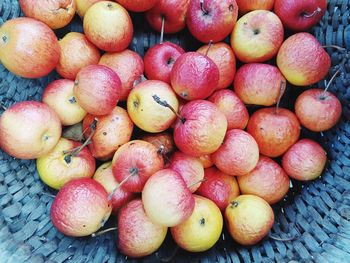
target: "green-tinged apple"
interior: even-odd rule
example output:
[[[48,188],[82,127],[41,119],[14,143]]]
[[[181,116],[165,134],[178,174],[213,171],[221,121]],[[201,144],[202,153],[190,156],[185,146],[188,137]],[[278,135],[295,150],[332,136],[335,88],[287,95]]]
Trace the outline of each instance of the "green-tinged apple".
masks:
[[[159,0],[117,0],[118,3],[128,10],[134,12],[144,12],[150,9],[156,5],[156,4],[158,5]]]
[[[252,11],[257,10],[271,10],[273,9],[275,0],[236,0],[239,9],[239,13],[241,14],[245,14]]]
[[[10,72],[24,78],[39,78],[48,75],[56,66],[59,60],[60,52],[60,47],[56,36],[52,30],[44,23],[31,18],[20,17],[7,21],[0,26],[0,61]],[[16,55],[14,60],[14,54]]]
[[[52,223],[59,231],[68,236],[77,237],[88,236],[100,229],[108,219],[112,211],[112,207],[108,199],[108,195],[103,186],[96,181],[90,178],[78,178],[80,179],[75,179],[69,182],[62,187],[56,196],[52,204],[50,214]]]
[[[194,209],[192,214],[187,220],[176,226],[171,228],[171,232],[172,236],[177,244],[182,248],[187,251],[192,252],[202,252],[207,250],[214,246],[219,239],[223,228],[223,218],[220,210],[213,201],[202,196],[194,195],[195,203]]]
[[[82,18],[86,15],[85,14],[90,7],[94,4],[98,2],[104,1],[102,0],[75,0],[76,4],[76,11],[78,15]]]
[[[237,22],[231,36],[231,45],[235,54],[239,60],[245,63],[262,62],[266,61],[274,57],[277,53],[284,39],[284,29],[281,20],[273,12],[264,10],[257,10],[248,13],[240,18]]]
[[[207,155],[202,155],[198,157],[202,164],[204,169],[212,167],[214,164],[211,159],[211,158],[210,154],[205,154]]]
[[[13,157],[23,159],[33,159],[38,158],[47,154],[53,149],[58,142],[60,138],[62,130],[60,120],[56,113],[50,108],[46,104],[35,101],[25,101],[23,102],[18,102],[7,109],[0,117],[0,148]]]
[[[175,145],[173,137],[171,133],[167,132],[161,132],[163,133],[150,134],[146,134],[141,137],[141,140],[143,140],[152,144],[158,149],[158,153],[160,153],[168,162],[168,157],[171,153],[175,151]]]

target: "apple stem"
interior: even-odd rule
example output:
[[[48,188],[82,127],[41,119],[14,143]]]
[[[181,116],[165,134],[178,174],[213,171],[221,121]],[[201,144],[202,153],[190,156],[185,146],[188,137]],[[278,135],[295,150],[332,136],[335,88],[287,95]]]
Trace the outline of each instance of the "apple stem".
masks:
[[[164,39],[164,32],[165,22],[165,18],[163,15],[162,17],[161,31],[160,40],[160,44],[162,44]]]
[[[56,196],[52,194],[46,192],[42,192],[42,194],[43,194],[50,197],[55,198]]]
[[[212,46],[213,42],[211,39],[208,44],[208,48],[205,55],[208,56],[209,51]]]
[[[4,106],[1,102],[0,104],[1,108],[5,110],[6,112],[7,108],[6,106]]]
[[[304,12],[303,15],[303,17],[308,18],[310,18],[316,15],[322,11],[323,10],[319,7],[317,7],[317,9],[311,13]]]
[[[326,94],[330,86],[333,82],[337,75],[340,73],[341,69],[340,67],[334,74],[326,86],[323,93],[320,98],[320,99],[324,99],[326,98]]]
[[[138,174],[138,170],[137,168],[133,168],[129,175],[120,182],[117,187],[115,187],[111,193],[110,193],[108,197],[108,201],[110,201],[113,197],[113,196],[117,190],[121,188],[131,177]]]
[[[164,107],[166,107],[170,109],[181,121],[183,123],[185,123],[186,119],[182,117],[179,113],[177,113],[173,107],[164,100],[163,102],[157,95],[153,95],[152,98],[153,98],[155,102]]]
[[[198,184],[206,181],[208,179],[204,178],[202,179],[197,181],[193,183],[188,186],[186,186],[190,189],[194,186]]]
[[[279,110],[280,106],[280,103],[286,88],[286,83],[283,79],[281,82],[281,83],[279,95],[276,106],[275,113],[277,114]]]
[[[204,9],[204,0],[200,0],[200,7],[204,15],[208,15],[209,12],[208,11]]]
[[[325,45],[321,47],[326,48],[332,48],[336,49],[340,51],[347,51],[347,49],[336,45]]]
[[[297,237],[297,235],[293,236],[294,237],[285,238],[281,238],[274,236],[271,234],[269,234],[269,238],[270,238],[277,241],[286,242],[295,240]]]
[[[91,237],[93,237],[93,238],[101,235],[112,231],[117,230],[117,227],[113,227],[111,228],[107,228],[109,229],[102,230],[98,232],[96,232],[92,234],[91,233]]]

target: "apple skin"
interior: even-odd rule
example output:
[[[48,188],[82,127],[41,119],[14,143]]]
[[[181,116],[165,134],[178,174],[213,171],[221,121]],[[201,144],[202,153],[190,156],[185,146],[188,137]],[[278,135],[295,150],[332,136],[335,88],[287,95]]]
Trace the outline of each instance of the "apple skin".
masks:
[[[276,203],[283,199],[289,190],[290,186],[290,180],[288,176],[281,166],[273,160],[268,157],[264,156],[260,156],[259,161],[257,165],[254,170],[247,174],[239,177],[237,177],[238,184],[242,194],[249,194],[258,196],[262,198],[271,205]]]
[[[277,55],[277,65],[286,79],[292,84],[298,86],[308,86],[316,83],[323,79],[328,73],[331,66],[331,61],[330,57],[315,37],[308,33],[302,32],[304,33],[298,33],[291,36],[284,41]]]
[[[189,30],[194,37],[200,41],[204,43],[209,43],[210,41],[217,42],[221,41],[227,37],[232,31],[234,27],[237,20],[238,14],[238,8],[237,4],[235,0],[217,0],[213,1],[205,0],[203,2],[203,9],[208,13],[204,13],[201,8],[200,0],[190,0],[186,19],[186,23]]]
[[[42,22],[43,22],[53,29],[58,29],[63,27],[69,24],[73,18],[75,14],[76,8],[76,4],[74,0],[51,0],[47,1],[25,0],[19,0],[19,2],[21,9],[27,18],[28,17],[33,18]]]
[[[227,129],[227,121],[225,116],[212,102],[201,100],[196,100],[188,103],[181,108],[180,115],[185,119],[184,123],[181,119],[177,119],[174,129],[174,140],[176,145],[182,152],[192,156],[197,157],[215,152],[221,145],[224,139]]]
[[[133,140],[121,146],[115,153],[112,162],[112,167],[114,176],[117,181],[121,182],[126,179],[129,175],[133,174],[122,186],[126,191],[135,192],[141,192],[145,184],[149,177],[164,167],[164,162],[162,156],[158,152],[156,147],[152,144],[144,141],[138,140]]]
[[[252,11],[257,10],[272,10],[274,6],[275,0],[236,0],[239,9],[239,13],[241,14],[245,14]]]
[[[59,140],[62,132],[60,119],[54,111],[45,104],[35,101],[26,101],[22,102],[18,102],[7,109],[0,117],[0,148],[13,157],[21,159],[36,159],[49,153],[55,146]]]
[[[275,0],[274,11],[281,19],[285,27],[293,31],[297,31],[298,32],[303,31],[307,31],[315,25],[321,20],[324,15],[327,8],[327,0],[311,0],[307,1],[293,0]]]
[[[149,219],[145,212],[141,199],[137,199],[130,202],[123,207],[118,214],[117,226],[118,230],[118,242],[117,242],[119,250],[125,255],[131,258],[140,258],[151,254],[159,249],[165,239],[168,228],[154,223]]]
[[[177,111],[178,109],[178,100],[170,85],[164,82],[156,80],[148,80],[139,84],[131,90],[127,100],[127,107],[128,113],[135,124],[140,128],[145,131],[152,133],[162,132],[169,128],[176,119],[176,115],[169,109],[160,105],[154,100],[153,96],[157,96],[163,101],[165,100],[169,104]]]
[[[119,76],[111,69],[105,66],[101,65],[92,65],[82,68],[77,75],[75,82],[74,89],[74,95],[79,105],[86,111],[91,114],[96,115],[105,115],[110,113],[114,109],[118,102],[122,86]]]
[[[221,42],[217,43],[210,45],[212,46],[207,45],[203,46],[196,51],[202,54],[206,55],[216,64],[219,70],[219,81],[217,85],[217,90],[227,88],[233,82],[236,70],[236,59],[233,51],[230,46],[225,43]],[[209,52],[208,50],[209,47]]]
[[[175,152],[172,156],[170,160],[170,164],[169,168],[180,174],[183,179],[190,190],[193,193],[198,189],[201,184],[201,182],[200,182],[204,177],[204,169],[202,164],[199,159],[185,154],[181,152]]]
[[[228,205],[229,205],[230,201],[234,199],[240,195],[240,190],[237,181],[235,177],[224,173],[219,170],[215,167],[210,167],[212,168],[205,169],[205,174],[204,176],[205,180],[200,186],[196,193],[201,196],[208,198],[214,202],[219,208],[223,213]]]
[[[167,157],[173,152],[175,151],[175,145],[174,140],[172,134],[171,134],[167,132],[161,132],[163,133],[150,134],[146,134],[141,137],[141,140],[143,140],[152,144],[158,149],[158,153],[159,153],[163,156],[166,161],[169,161]]]
[[[10,72],[24,78],[40,78],[49,74],[56,66],[59,60],[60,54],[60,47],[56,36],[52,30],[45,24],[32,18],[19,17],[5,22],[0,28],[0,61]],[[14,60],[13,54],[17,54]]]
[[[180,224],[170,229],[172,236],[177,244],[182,248],[187,251],[192,252],[202,252],[208,250],[215,245],[215,244],[220,238],[223,227],[223,218],[221,213],[219,209],[214,202],[202,196],[194,195],[195,203],[194,210],[192,214],[187,220]]]
[[[171,74],[171,83],[172,87],[177,94],[177,95],[186,100],[195,100],[204,99],[210,96],[217,87],[219,79],[219,70],[216,64],[208,57],[197,52],[187,52],[179,57],[176,61],[173,67]]]
[[[246,132],[242,130],[236,129],[232,129],[227,132],[223,143],[217,151],[211,155],[213,161],[217,168],[221,171],[230,175],[237,176],[241,176],[253,170],[256,166],[258,162],[259,156],[259,149],[257,143],[251,135]]]
[[[148,79],[155,80],[160,80],[170,84],[171,80],[170,75],[171,77],[171,72],[176,61],[181,55],[186,52],[179,46],[173,43],[169,42],[162,42],[164,43],[157,44],[151,47],[145,54],[144,58],[145,70],[145,74]]]
[[[237,22],[231,36],[231,45],[236,56],[239,60],[245,63],[264,62],[274,57],[278,52],[284,38],[284,31],[282,23],[278,17],[273,12],[264,10],[257,10],[248,13],[240,18]]]
[[[67,183],[73,179],[80,178],[91,178],[95,171],[95,160],[87,148],[85,147],[75,156],[71,156],[70,160],[66,160],[67,154],[63,153],[66,151],[70,151],[82,145],[80,143],[62,138],[61,138],[57,144],[52,151],[36,160],[36,164],[38,173],[41,180],[46,184],[52,188],[58,190]]]
[[[251,64],[246,64],[239,68],[236,74],[234,82],[234,90],[238,97],[246,104],[258,105],[265,106],[271,106],[277,103],[281,90],[281,84],[282,82],[286,83],[286,80],[283,76],[278,68],[272,65],[260,63],[249,63]]]
[[[327,160],[327,155],[324,149],[317,143],[309,139],[302,139],[292,146],[285,154],[282,159],[282,165],[288,175],[292,178],[301,181],[306,181],[313,180],[319,177],[322,173],[325,167]]]
[[[74,80],[79,71],[86,66],[91,65],[97,64],[100,58],[100,52],[83,34],[75,32],[70,32],[61,39],[59,43],[61,49],[60,58],[59,62],[56,67],[56,71],[64,78]]]
[[[78,15],[82,18],[86,15],[85,14],[90,7],[94,4],[98,2],[104,1],[102,0],[75,0],[76,4],[76,11]]]
[[[301,124],[308,129],[315,132],[320,132],[328,130],[335,126],[341,117],[342,111],[342,106],[338,98],[330,92],[323,93],[325,92],[320,89],[311,89],[303,92],[297,99],[295,105],[295,112]]]
[[[150,9],[156,5],[157,3],[158,5],[159,0],[118,0],[116,1],[126,9],[133,12],[144,12]]]
[[[108,199],[108,195],[103,186],[96,181],[90,178],[79,178],[69,182],[62,187],[56,196],[52,204],[50,214],[52,223],[59,231],[68,236],[77,237],[81,237],[90,235],[98,230],[109,217],[112,211],[112,207]]]
[[[107,162],[103,164],[96,170],[96,171],[93,176],[93,179],[100,183],[105,189],[106,190],[108,194],[110,194],[114,191],[111,201],[113,211],[116,215],[119,209],[130,201],[136,198],[137,196],[136,194],[126,191],[121,187],[120,186],[117,190],[116,188],[120,185],[119,184],[115,179],[112,170],[112,162]]]
[[[269,157],[278,157],[285,153],[292,145],[298,141],[300,134],[300,124],[295,114],[287,109],[279,108],[276,113],[276,108],[264,108],[255,112],[251,117],[248,123],[247,130],[255,139],[259,146],[260,153]]]
[[[185,28],[186,24],[186,15],[188,7],[190,0],[159,0],[157,4],[151,9],[146,12],[146,18],[148,22],[155,31],[161,32],[162,22],[162,18],[165,17],[164,26],[164,33],[169,34],[177,33],[178,32]]]
[[[170,169],[164,169],[157,172],[150,177],[143,188],[142,195],[142,202],[147,215],[155,224],[171,227],[175,226],[183,222],[190,217],[194,209],[195,201],[193,196],[182,177],[176,172]]]
[[[227,130],[236,129],[245,129],[248,123],[249,118],[249,114],[247,109],[243,102],[241,101],[233,91],[226,89],[222,89],[224,90],[219,90],[214,92],[208,99],[208,100],[216,105],[219,109],[221,111],[225,114],[228,124]]]
[[[89,8],[84,17],[83,24],[85,36],[101,50],[109,52],[118,52],[122,51],[128,47],[132,40],[133,34],[133,26],[132,21],[127,11],[120,5],[111,1],[102,1],[95,4]]]
[[[201,162],[203,166],[204,169],[212,167],[214,164],[211,159],[211,158],[210,154],[205,154],[207,155],[202,155],[199,157],[198,158]]]
[[[75,99],[73,92],[74,82],[71,80],[64,79],[60,79],[52,82],[45,88],[42,97],[42,101],[52,109],[56,112],[62,124],[66,126],[76,124],[82,121],[86,115],[86,111],[82,109]]]
[[[142,58],[137,53],[127,49],[121,52],[111,53],[106,53],[100,58],[99,64],[106,66],[114,70],[119,76],[122,83],[122,88],[120,94],[120,100],[123,101],[127,100],[127,98],[131,90],[134,86],[135,81],[139,79],[143,75],[144,69],[144,64]]]
[[[122,145],[130,141],[133,131],[134,125],[127,113],[123,108],[117,106],[107,115],[97,117],[89,114],[84,118],[83,125],[83,129],[85,138],[89,137],[91,133],[90,126],[93,122],[96,117],[98,120],[94,134],[92,137],[91,142],[88,146],[93,156],[97,159],[102,160],[106,160],[111,159],[118,148]]]

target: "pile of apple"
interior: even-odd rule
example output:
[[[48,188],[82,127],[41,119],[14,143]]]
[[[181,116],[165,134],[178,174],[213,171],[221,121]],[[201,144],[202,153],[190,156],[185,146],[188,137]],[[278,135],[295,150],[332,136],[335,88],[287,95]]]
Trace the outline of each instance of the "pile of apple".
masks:
[[[328,89],[331,81],[324,90],[312,88],[305,91],[297,98],[294,112],[278,106],[288,82],[303,89],[325,78],[331,67],[330,58],[318,41],[306,31],[321,20],[327,5],[326,0],[268,0],[262,1],[222,0],[120,0],[116,2],[92,0],[56,0],[46,1],[18,0],[26,17],[13,19],[0,26],[0,61],[10,71],[24,78],[40,78],[55,69],[63,78],[49,84],[43,92],[42,102],[27,101],[14,104],[0,116],[0,148],[14,158],[37,159],[38,174],[44,183],[59,191],[51,206],[51,218],[55,227],[65,235],[79,237],[96,233],[108,219],[112,211],[117,214],[118,246],[122,253],[131,257],[141,257],[151,254],[161,246],[169,228],[174,239],[181,248],[193,252],[205,251],[214,246],[222,233],[224,218],[228,230],[234,240],[243,245],[255,244],[268,234],[274,222],[274,214],[271,206],[284,198],[290,187],[290,178],[303,181],[313,180],[321,175],[326,163],[326,153],[318,143],[309,139],[300,139],[301,125],[315,133],[331,129],[340,119],[342,108],[340,102]],[[127,49],[133,37],[133,26],[128,11],[143,12],[150,25],[162,34],[178,32],[187,26],[192,35],[206,45],[196,51],[186,52],[177,44],[162,41],[149,49],[143,59],[136,53]],[[71,32],[58,41],[53,30],[68,25],[76,12],[83,18],[84,34]],[[62,126],[73,126],[78,129],[78,140],[62,138]],[[246,105],[264,106],[249,116]],[[231,46],[221,41],[231,34]],[[244,64],[236,71],[236,57]],[[285,39],[285,29],[296,33]],[[126,100],[126,107],[116,105]],[[134,124],[143,132],[135,132]],[[100,165],[96,171],[96,159]]]

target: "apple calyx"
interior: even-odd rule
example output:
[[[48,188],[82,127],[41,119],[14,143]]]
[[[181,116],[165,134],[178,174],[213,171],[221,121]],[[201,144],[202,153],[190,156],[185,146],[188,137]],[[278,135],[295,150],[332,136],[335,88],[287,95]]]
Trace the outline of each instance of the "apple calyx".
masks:
[[[231,208],[235,208],[238,207],[239,203],[235,201],[231,201],[233,202],[230,202],[230,206]]]
[[[6,36],[5,34],[1,36],[1,40],[3,44],[7,44],[8,43],[8,39],[9,39],[7,35]]]
[[[113,227],[111,228],[105,229],[91,234],[91,238],[92,236],[93,238],[101,235],[112,231],[117,230],[117,227]]]
[[[283,79],[281,82],[279,96],[277,101],[275,110],[275,114],[278,114],[280,102],[282,98],[286,88],[286,83]]]
[[[63,3],[59,3],[59,7],[55,9],[51,10],[49,10],[55,14],[59,13],[61,11],[68,12],[71,7],[72,9],[73,4],[73,0],[67,5],[66,5]]]
[[[204,0],[200,0],[200,7],[202,11],[204,16],[208,15],[209,13],[209,11],[205,10],[204,7]]]
[[[157,95],[153,95],[152,97],[156,103],[164,107],[166,107],[170,109],[181,121],[183,123],[187,122],[186,121],[186,119],[180,115],[180,114],[176,112],[174,108],[165,100],[162,101]]]
[[[73,104],[77,102],[74,96],[73,95],[70,99],[69,97],[69,101],[72,105]]]
[[[320,7],[316,7],[318,8],[311,13],[306,12],[302,12],[301,15],[302,16],[306,18],[311,18],[320,13],[322,10]]]
[[[199,221],[199,223],[201,226],[205,226],[206,221],[205,218],[202,217]]]

